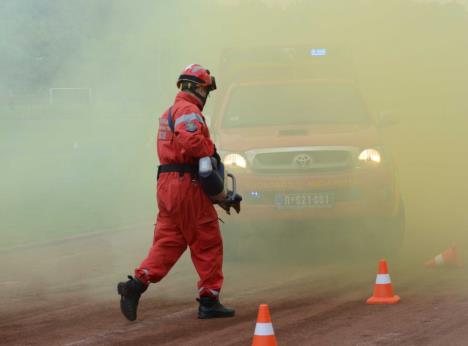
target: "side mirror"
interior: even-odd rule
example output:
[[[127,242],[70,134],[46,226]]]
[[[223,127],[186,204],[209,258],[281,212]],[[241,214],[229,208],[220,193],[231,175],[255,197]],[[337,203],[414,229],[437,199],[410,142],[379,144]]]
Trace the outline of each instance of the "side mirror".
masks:
[[[389,110],[385,110],[387,111],[381,111],[378,118],[378,127],[386,127],[393,126],[399,124],[400,120],[398,115],[393,111]]]

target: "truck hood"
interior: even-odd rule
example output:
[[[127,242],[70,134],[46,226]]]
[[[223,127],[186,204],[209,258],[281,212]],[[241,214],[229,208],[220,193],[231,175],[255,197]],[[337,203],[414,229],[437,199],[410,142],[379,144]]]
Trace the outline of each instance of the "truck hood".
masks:
[[[308,126],[285,126],[221,129],[216,139],[220,146],[220,149],[237,152],[242,152],[253,149],[280,147],[309,146],[351,146],[361,148],[373,147],[380,144],[380,136],[375,126],[371,125],[312,125]]]

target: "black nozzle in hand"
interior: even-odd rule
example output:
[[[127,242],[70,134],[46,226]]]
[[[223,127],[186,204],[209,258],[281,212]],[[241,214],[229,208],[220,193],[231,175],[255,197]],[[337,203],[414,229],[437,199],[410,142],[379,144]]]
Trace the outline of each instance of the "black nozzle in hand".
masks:
[[[239,215],[241,209],[240,204],[242,200],[242,196],[237,193],[237,187],[236,180],[233,174],[229,173],[227,175],[230,179],[231,177],[232,185],[232,190],[228,190],[225,200],[219,203],[220,206],[226,211],[229,216],[230,214],[230,210],[231,206]]]
[[[238,194],[233,191],[228,191],[227,197],[227,201],[228,209],[226,210],[229,215],[230,215],[230,209],[232,206],[238,215],[240,212],[241,207],[240,204],[242,200],[242,196]]]
[[[234,208],[238,215],[240,212],[241,207],[240,206],[240,202],[242,201],[242,197],[238,194],[234,194],[233,198],[226,198],[225,200],[218,203],[220,207],[224,209],[229,216],[230,214],[230,208]],[[233,192],[229,191],[228,195]]]

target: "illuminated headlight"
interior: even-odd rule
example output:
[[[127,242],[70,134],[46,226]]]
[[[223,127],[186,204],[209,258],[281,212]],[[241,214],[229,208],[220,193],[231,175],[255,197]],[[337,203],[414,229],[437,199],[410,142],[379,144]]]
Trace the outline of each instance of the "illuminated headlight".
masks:
[[[234,153],[232,153],[225,156],[223,161],[226,166],[231,166],[235,167],[246,168],[246,160],[242,155]]]
[[[368,162],[378,164],[381,162],[381,155],[379,151],[375,149],[365,149],[360,153],[358,157],[359,161],[364,162]]]

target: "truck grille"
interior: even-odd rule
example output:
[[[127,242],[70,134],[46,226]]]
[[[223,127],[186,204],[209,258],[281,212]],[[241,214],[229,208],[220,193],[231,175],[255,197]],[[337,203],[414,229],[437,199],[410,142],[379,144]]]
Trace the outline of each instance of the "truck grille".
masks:
[[[271,174],[279,173],[286,174],[306,174],[317,171],[335,171],[347,169],[352,167],[354,161],[353,148],[337,147],[313,147],[309,148],[286,148],[268,149],[253,151],[247,153],[253,171],[258,173]]]

